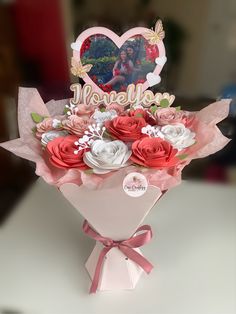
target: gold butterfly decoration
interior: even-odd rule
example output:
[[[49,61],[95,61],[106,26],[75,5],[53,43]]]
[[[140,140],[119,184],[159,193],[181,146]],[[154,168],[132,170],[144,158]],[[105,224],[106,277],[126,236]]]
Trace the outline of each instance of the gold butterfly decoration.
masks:
[[[81,61],[79,61],[72,57],[71,64],[71,73],[75,76],[82,78],[84,78],[86,74],[86,73],[90,71],[93,65],[92,64],[88,64],[82,65]]]
[[[163,25],[161,20],[158,20],[155,25],[155,29],[154,30],[152,29],[149,30],[143,34],[144,38],[152,45],[157,44],[158,42],[163,40],[165,36],[165,31],[163,29]]]

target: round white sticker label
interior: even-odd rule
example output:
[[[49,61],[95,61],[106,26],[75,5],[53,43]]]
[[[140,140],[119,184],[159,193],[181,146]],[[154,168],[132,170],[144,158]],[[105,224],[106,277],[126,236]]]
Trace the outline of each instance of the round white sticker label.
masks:
[[[123,183],[123,189],[126,194],[132,197],[139,197],[143,195],[147,190],[148,184],[146,177],[144,175],[137,172],[134,172],[130,173],[124,178]]]

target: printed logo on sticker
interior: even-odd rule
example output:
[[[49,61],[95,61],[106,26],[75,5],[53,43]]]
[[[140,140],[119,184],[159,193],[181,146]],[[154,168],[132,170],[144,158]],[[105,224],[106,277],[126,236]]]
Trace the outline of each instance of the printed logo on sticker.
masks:
[[[148,184],[147,180],[144,175],[137,172],[133,172],[131,173],[130,173],[124,178],[123,183],[123,189],[126,194],[132,197],[139,197],[143,195],[147,190],[148,186]]]

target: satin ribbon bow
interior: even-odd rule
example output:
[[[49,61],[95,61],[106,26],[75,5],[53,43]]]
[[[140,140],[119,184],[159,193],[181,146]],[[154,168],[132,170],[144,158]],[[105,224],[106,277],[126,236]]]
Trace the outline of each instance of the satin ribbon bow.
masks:
[[[95,230],[91,228],[86,219],[83,224],[83,230],[86,235],[95,240],[101,242],[105,247],[102,249],[98,259],[94,275],[90,289],[90,293],[96,293],[98,285],[104,259],[106,255],[111,249],[115,247],[119,249],[125,256],[140,266],[146,273],[150,273],[153,267],[151,263],[140,254],[136,251],[134,249],[142,246],[150,241],[152,237],[152,231],[150,225],[143,225],[137,229],[133,236],[126,240],[120,241],[113,241],[112,239],[104,237],[98,234]],[[140,232],[143,233],[136,234]]]

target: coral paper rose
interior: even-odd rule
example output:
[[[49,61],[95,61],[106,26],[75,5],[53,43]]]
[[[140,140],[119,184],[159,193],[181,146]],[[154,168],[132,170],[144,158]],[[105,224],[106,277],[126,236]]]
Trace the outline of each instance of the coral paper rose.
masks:
[[[131,109],[129,112],[129,116],[139,118],[143,118],[147,123],[151,125],[155,125],[156,123],[155,119],[154,119],[148,111],[141,108],[136,108],[138,109]]]
[[[68,136],[55,138],[54,140],[49,142],[46,147],[50,157],[49,159],[52,164],[57,167],[65,169],[76,168],[83,170],[88,169],[88,167],[83,161],[84,150],[79,151],[76,155],[74,152],[77,148],[74,143],[78,140],[78,136],[69,135]]]
[[[135,163],[146,167],[155,168],[159,168],[159,169],[173,166],[177,164],[180,160],[176,156],[178,150],[173,148],[171,144],[164,140],[160,138],[152,138],[146,137],[136,141],[132,145],[132,154],[130,159]]]
[[[126,116],[119,116],[110,121],[105,121],[105,126],[111,135],[120,140],[125,142],[129,142],[134,141],[141,138],[143,135],[141,132],[142,128],[147,124],[145,120],[143,118],[139,118]]]

